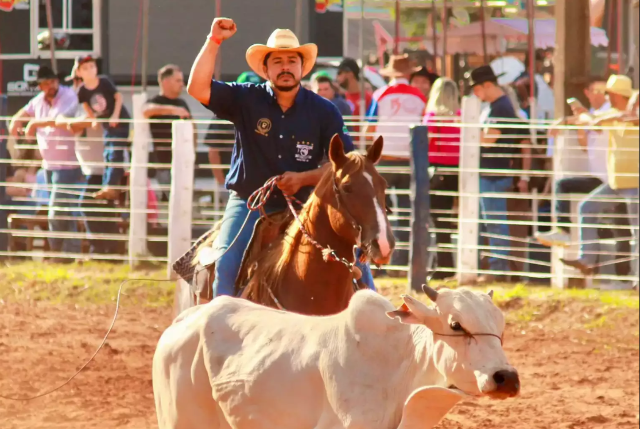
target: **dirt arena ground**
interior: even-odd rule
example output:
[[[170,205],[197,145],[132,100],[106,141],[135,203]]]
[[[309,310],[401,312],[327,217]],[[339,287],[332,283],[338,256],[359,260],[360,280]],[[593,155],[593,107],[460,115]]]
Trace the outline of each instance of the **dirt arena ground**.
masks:
[[[496,289],[497,299],[509,320],[505,347],[510,360],[520,371],[523,386],[521,398],[501,402],[469,401],[459,404],[438,427],[443,429],[554,428],[637,428],[640,388],[638,295],[633,293],[561,292],[517,288]],[[106,282],[107,273],[96,279],[95,270],[44,274],[50,277],[43,279],[25,269],[0,273],[0,396],[31,396],[63,382],[92,354],[104,335],[113,315],[116,286]],[[159,288],[150,294],[142,289],[160,286],[145,285],[127,290],[116,326],[105,348],[83,373],[64,388],[46,397],[29,402],[0,400],[0,428],[156,428],[151,377],[151,362],[157,340],[171,320],[170,287]],[[383,292],[395,300],[403,285],[385,285]],[[105,286],[99,292],[91,293],[96,282]]]

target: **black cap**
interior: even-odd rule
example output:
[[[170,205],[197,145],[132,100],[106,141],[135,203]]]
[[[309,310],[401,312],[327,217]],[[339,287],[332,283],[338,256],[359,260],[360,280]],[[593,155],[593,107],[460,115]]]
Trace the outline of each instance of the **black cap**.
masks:
[[[36,79],[33,81],[29,82],[29,85],[33,87],[37,86],[43,81],[51,79],[60,79],[59,75],[53,72],[51,68],[47,66],[40,66],[37,72]]]
[[[465,74],[465,76],[468,80],[470,86],[473,87],[477,85],[482,84],[486,82],[492,82],[497,84],[498,80],[504,73],[497,76],[491,67],[487,65],[483,65]]]
[[[356,60],[355,60],[351,58],[346,58],[339,64],[338,69],[338,74],[342,71],[349,71],[353,73],[356,78],[359,78],[360,72],[360,68]]]
[[[413,78],[421,76],[427,78],[433,86],[435,82],[440,76],[435,73],[433,73],[426,68],[427,67],[422,67],[421,69],[411,74],[410,81],[414,79]]]

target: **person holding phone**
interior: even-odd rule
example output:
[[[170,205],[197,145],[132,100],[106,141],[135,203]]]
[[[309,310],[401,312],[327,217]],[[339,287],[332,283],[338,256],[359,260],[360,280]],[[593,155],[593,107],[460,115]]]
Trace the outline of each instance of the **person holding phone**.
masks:
[[[583,150],[589,154],[589,160],[590,176],[568,177],[558,180],[555,184],[555,189],[558,196],[573,194],[589,194],[607,180],[606,160],[601,151],[596,150],[597,139],[589,139],[587,131],[577,130],[577,140]],[[597,117],[611,109],[611,105],[606,96],[606,79],[602,77],[592,77],[585,88],[584,93],[590,104],[589,110],[577,98],[571,98],[566,101],[571,108],[573,116],[560,119],[554,125],[576,125],[581,124],[585,125]],[[535,237],[542,245],[551,246],[570,241],[569,226],[571,222],[569,215],[571,208],[571,201],[560,198],[556,201],[556,210],[559,227],[546,232],[538,232]],[[549,145],[553,139],[559,135],[560,129],[552,128],[550,132]]]

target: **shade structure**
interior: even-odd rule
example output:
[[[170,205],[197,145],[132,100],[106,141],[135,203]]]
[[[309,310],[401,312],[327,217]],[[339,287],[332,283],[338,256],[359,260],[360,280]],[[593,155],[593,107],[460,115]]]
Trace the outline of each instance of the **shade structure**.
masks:
[[[556,43],[556,19],[536,19],[534,25],[535,25],[534,32],[535,42],[536,48],[540,48],[545,49],[554,47]],[[526,35],[528,34],[528,21],[524,19],[493,18],[492,21],[496,22]],[[605,47],[609,45],[609,40],[604,29],[591,26],[590,30],[591,44],[596,47],[601,46]]]
[[[514,42],[526,43],[528,35],[528,20],[522,19],[493,18],[485,23],[486,28],[487,50],[489,55],[497,55],[505,52],[509,41]],[[446,42],[448,53],[473,54],[482,55],[483,50],[481,22],[475,22],[465,26],[449,29]],[[535,19],[534,40],[536,48],[546,49],[554,47],[556,42],[556,21],[552,19]],[[608,46],[609,41],[605,31],[599,28],[591,27],[591,43],[595,46]],[[438,34],[438,41],[440,45],[442,37]],[[431,41],[432,37],[426,36]]]

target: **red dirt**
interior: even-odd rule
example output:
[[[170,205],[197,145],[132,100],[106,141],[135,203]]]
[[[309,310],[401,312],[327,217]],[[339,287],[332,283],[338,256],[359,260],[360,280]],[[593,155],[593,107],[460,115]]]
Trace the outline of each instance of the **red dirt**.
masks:
[[[564,308],[547,308],[535,321],[509,327],[505,347],[511,361],[520,371],[523,388],[521,398],[498,402],[484,400],[460,403],[438,427],[442,429],[474,429],[525,428],[529,429],[638,428],[639,387],[638,310],[616,310],[606,316],[613,325],[589,331],[583,325],[598,316],[596,308],[574,303]],[[151,378],[151,363],[157,340],[171,318],[169,309],[124,307],[107,346],[82,374],[61,390],[43,398],[29,402],[13,402],[0,399],[0,427],[5,429],[18,428],[156,428]],[[65,381],[83,362],[100,342],[112,317],[113,307],[76,308],[68,306],[0,304],[0,395],[29,396]]]

